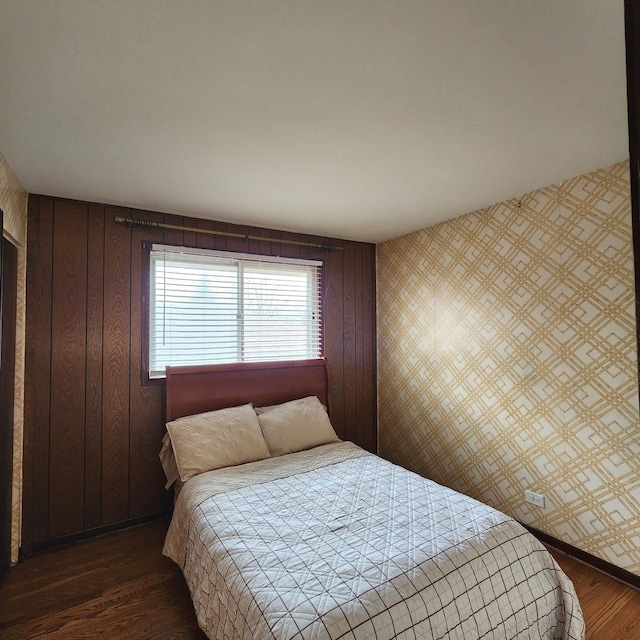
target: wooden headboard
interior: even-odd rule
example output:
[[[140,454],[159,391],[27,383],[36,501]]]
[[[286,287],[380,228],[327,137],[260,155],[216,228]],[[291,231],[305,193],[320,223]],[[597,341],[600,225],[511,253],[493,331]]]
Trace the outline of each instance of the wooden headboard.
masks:
[[[211,365],[166,367],[166,422],[185,416],[245,404],[251,401],[255,407],[274,405],[315,394],[328,408],[328,380],[325,359],[310,360],[242,363]]]

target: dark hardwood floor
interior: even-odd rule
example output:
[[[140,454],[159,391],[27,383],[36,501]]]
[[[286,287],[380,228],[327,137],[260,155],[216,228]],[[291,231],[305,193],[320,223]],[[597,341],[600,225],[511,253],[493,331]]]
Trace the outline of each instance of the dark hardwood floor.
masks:
[[[155,523],[31,557],[11,569],[0,584],[0,638],[8,640],[70,640],[94,638],[135,640],[140,639],[167,640],[205,640],[197,625],[188,590],[178,566],[160,553],[167,525],[161,521]]]
[[[187,588],[179,569],[160,553],[166,524],[158,522],[29,558],[10,570],[0,582],[0,640],[73,640],[93,638],[136,640],[204,640],[205,636],[198,628]],[[592,640],[640,640],[640,592],[566,556],[554,551],[556,559],[575,584],[587,622],[587,639]]]

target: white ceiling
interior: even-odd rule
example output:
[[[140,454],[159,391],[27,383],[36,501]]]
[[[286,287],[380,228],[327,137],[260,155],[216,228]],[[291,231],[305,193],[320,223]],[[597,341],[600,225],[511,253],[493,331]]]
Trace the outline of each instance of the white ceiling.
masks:
[[[385,240],[627,158],[623,0],[0,0],[0,148],[27,191],[370,242]]]

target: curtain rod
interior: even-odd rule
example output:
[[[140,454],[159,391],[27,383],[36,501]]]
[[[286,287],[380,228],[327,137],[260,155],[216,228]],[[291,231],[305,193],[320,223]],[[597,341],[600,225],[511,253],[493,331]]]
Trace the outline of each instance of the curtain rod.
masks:
[[[190,227],[165,223],[161,223],[138,219],[115,216],[115,221],[126,224],[130,227],[159,228],[166,229],[179,230],[211,235],[217,235],[229,237],[240,238],[246,240],[254,240],[277,243],[317,248],[330,251],[335,250],[344,250],[344,247],[327,245],[322,244],[288,240],[237,233],[220,231]]]

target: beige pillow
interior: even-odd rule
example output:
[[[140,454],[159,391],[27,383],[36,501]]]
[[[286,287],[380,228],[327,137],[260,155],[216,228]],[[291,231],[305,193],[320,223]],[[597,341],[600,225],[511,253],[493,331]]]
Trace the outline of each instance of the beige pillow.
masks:
[[[184,482],[196,475],[207,471],[241,464],[270,457],[269,450],[264,438],[255,412],[251,404],[184,417],[168,423],[167,428],[170,435],[180,479]]]
[[[163,470],[167,479],[165,486],[165,489],[169,489],[173,485],[175,481],[179,479],[179,475],[169,433],[168,433],[163,437],[161,450],[159,456]]]
[[[315,395],[267,408],[256,409],[262,430],[272,456],[277,456],[307,449],[331,442],[339,440],[331,424],[325,408]]]

